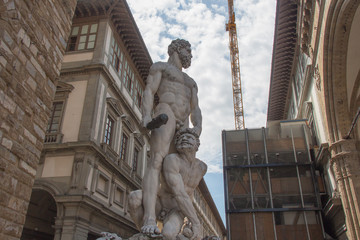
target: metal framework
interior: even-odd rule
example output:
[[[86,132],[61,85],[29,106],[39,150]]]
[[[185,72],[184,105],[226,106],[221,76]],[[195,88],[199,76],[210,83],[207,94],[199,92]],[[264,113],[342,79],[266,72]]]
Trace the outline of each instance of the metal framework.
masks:
[[[239,54],[237,36],[235,20],[235,14],[233,4],[233,0],[228,0],[229,20],[226,25],[226,29],[229,33],[229,43],[231,63],[232,76],[233,98],[234,109],[235,125],[235,130],[245,129],[244,113],[243,108],[242,92],[241,85],[240,69],[239,58]]]
[[[289,132],[289,136],[279,138],[270,136],[267,129],[247,129],[239,131],[222,131],[225,198],[225,206],[228,235],[228,240],[237,239],[239,233],[246,234],[254,239],[292,239],[283,236],[290,237],[295,229],[302,239],[319,239],[320,234],[325,239],[323,224],[321,218],[321,207],[320,190],[317,183],[319,179],[315,173],[314,164],[311,158],[305,124],[289,127],[284,130]],[[237,225],[242,221],[247,221],[246,227]],[[262,223],[266,224],[259,228]]]

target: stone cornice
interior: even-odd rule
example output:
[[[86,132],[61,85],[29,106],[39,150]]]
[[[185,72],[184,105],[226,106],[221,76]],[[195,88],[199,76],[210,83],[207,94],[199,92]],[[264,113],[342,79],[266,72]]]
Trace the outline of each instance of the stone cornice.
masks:
[[[292,66],[296,49],[297,34],[296,30],[297,24],[297,18],[298,6],[295,1],[287,0],[282,1],[277,1],[277,9],[275,21],[275,26],[273,50],[272,64],[270,84],[267,119],[268,121],[285,119],[285,107],[287,103],[289,89],[291,77]]]

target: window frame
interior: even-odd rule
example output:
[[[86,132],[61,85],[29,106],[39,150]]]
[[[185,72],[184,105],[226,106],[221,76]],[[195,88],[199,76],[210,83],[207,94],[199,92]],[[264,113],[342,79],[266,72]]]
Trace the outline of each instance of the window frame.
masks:
[[[140,153],[141,152],[137,146],[135,144],[132,158],[132,171],[138,173],[139,175],[138,171],[138,168],[139,164],[138,164]]]
[[[78,24],[72,26],[70,34],[68,39],[66,48],[66,52],[89,51],[93,51],[96,47],[96,43],[98,32],[99,26],[99,22],[92,22],[88,23]],[[83,27],[88,25],[86,33],[83,33]],[[79,45],[81,44],[84,43],[84,47],[83,49],[79,49]],[[95,32],[92,32],[92,27],[96,24],[96,28]],[[93,41],[89,41],[90,36],[94,36],[94,37]],[[82,37],[86,37],[84,42],[80,42]],[[93,47],[89,47],[89,43],[93,43]],[[75,33],[74,34],[75,28],[78,28],[77,32]],[[72,38],[73,40],[75,37],[75,41],[72,42]]]
[[[112,147],[113,143],[115,128],[114,130],[116,123],[115,118],[109,113],[108,113],[105,121],[105,125],[104,134],[103,143],[104,143]],[[112,123],[112,125],[110,127],[108,123]]]
[[[61,131],[62,126],[68,98],[70,93],[74,88],[73,86],[62,81],[59,81],[56,90],[54,99],[52,103],[52,106],[50,116],[49,116],[46,128],[45,135],[44,143],[58,143],[62,142],[62,139],[63,135]],[[54,114],[54,105],[55,103],[59,103],[61,102],[62,104],[62,108],[60,112],[59,119],[58,128],[56,132],[50,132],[49,129],[49,125],[52,121]]]
[[[145,87],[142,83],[140,78],[138,77],[136,69],[134,69],[130,63],[132,61],[126,56],[126,52],[122,50],[121,46],[116,38],[112,34],[109,50],[109,63],[113,68],[121,80],[123,86],[127,91],[137,107],[140,108],[142,103],[143,94]],[[116,59],[120,62],[116,65]]]
[[[65,100],[54,100],[52,104],[51,114],[49,118],[48,123],[46,130],[46,133],[49,134],[56,134],[62,132],[60,131],[61,129],[63,116],[65,104]],[[58,121],[57,126],[58,124],[56,131],[51,131],[53,130],[52,127],[54,125],[54,121],[55,117],[56,107],[54,106],[61,104],[61,108],[59,112]]]
[[[111,38],[110,51],[109,50],[110,59],[110,63],[111,65],[120,77],[121,78],[123,72],[124,58],[124,53],[121,48],[119,43],[117,41],[113,35]],[[118,61],[118,63],[115,62]]]
[[[127,158],[130,138],[128,133],[123,129],[121,136],[120,142],[119,159],[119,163],[122,162],[128,163],[127,162]],[[124,141],[123,141],[125,138],[123,137],[127,137],[126,138],[125,144],[125,148],[124,145]]]

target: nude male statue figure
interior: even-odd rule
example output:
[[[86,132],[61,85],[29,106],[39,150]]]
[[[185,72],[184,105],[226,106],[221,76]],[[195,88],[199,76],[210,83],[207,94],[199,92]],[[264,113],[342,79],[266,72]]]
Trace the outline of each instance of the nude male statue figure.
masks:
[[[142,109],[142,124],[144,128],[152,119],[151,113],[153,109],[154,96],[157,92],[159,99],[159,103],[154,110],[154,117],[164,114],[168,115],[168,120],[166,124],[153,130],[152,129],[150,143],[150,162],[148,163],[143,182],[143,200],[144,214],[141,232],[148,234],[155,234],[160,232],[156,225],[155,207],[157,194],[159,186],[159,176],[162,166],[163,160],[168,153],[174,151],[174,146],[170,147],[175,133],[178,129],[189,127],[189,116],[194,127],[192,129],[197,135],[201,135],[202,125],[202,118],[201,111],[198,105],[197,88],[195,81],[186,74],[182,72],[182,68],[188,68],[191,63],[191,46],[189,42],[181,39],[173,40],[168,49],[169,58],[167,62],[159,62],[155,63],[151,66],[149,75],[147,79],[144,94]]]
[[[194,191],[205,174],[208,166],[203,162],[195,157],[199,144],[199,139],[196,133],[191,129],[187,128],[180,130],[176,135],[175,144],[178,152],[167,155],[164,159],[160,189],[157,195],[156,208],[156,215],[158,219],[163,221],[162,236],[167,240],[172,240],[176,239],[184,223],[184,217],[187,217],[191,224],[192,235],[189,239],[196,240],[200,239],[201,231],[201,226],[191,199]],[[144,213],[142,205],[143,190],[138,190],[130,193],[129,200],[129,206],[130,214],[138,228],[140,229]]]

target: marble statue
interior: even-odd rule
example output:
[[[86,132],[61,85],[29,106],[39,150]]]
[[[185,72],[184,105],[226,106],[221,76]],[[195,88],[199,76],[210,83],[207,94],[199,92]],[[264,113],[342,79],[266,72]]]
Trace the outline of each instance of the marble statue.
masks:
[[[167,62],[157,62],[151,66],[144,93],[142,109],[142,125],[144,129],[151,130],[150,147],[150,158],[143,180],[142,190],[137,190],[130,193],[128,204],[130,214],[140,233],[134,235],[127,240],[152,240],[156,239],[173,240],[200,240],[202,228],[192,201],[194,191],[207,171],[207,165],[202,161],[196,158],[196,153],[200,144],[199,136],[202,130],[202,115],[198,104],[197,87],[196,82],[181,70],[191,65],[191,46],[188,41],[181,39],[173,40],[168,49],[169,58]],[[122,239],[115,234],[104,232],[101,240],[109,240]],[[160,102],[154,107],[154,97],[156,93]],[[202,240],[218,240],[219,238],[214,236],[205,238]],[[157,225],[158,221],[162,223],[161,232]],[[193,128],[189,127],[191,121]]]
[[[176,153],[170,153],[164,158],[163,163],[161,182],[159,190],[156,197],[155,212],[157,220],[162,221],[163,224],[162,233],[145,233],[153,238],[158,236],[162,239],[171,240],[180,239],[178,240],[192,239],[196,240],[200,239],[201,233],[201,226],[192,202],[192,196],[195,189],[206,172],[207,166],[205,163],[195,157],[199,144],[199,137],[193,129],[188,128],[184,128],[176,132],[175,141]],[[143,206],[144,190],[138,190],[130,193],[129,200],[129,211],[132,218],[139,229],[141,229],[145,212]],[[185,216],[188,220],[188,223],[184,225]]]
[[[142,107],[142,127],[151,129],[150,148],[150,160],[147,166],[143,180],[142,191],[142,202],[144,210],[143,218],[140,224],[142,233],[149,234],[159,234],[160,232],[156,224],[156,217],[155,208],[158,190],[159,190],[159,178],[164,159],[169,153],[174,153],[175,151],[173,140],[175,133],[181,129],[189,127],[189,121],[193,126],[192,130],[198,137],[201,133],[202,127],[202,118],[201,111],[198,104],[198,90],[195,81],[182,71],[183,68],[188,68],[191,64],[191,46],[188,41],[181,39],[173,40],[168,49],[169,58],[167,62],[158,62],[153,64],[150,69],[145,88]],[[153,124],[152,119],[159,119],[159,115],[166,116],[164,124],[155,124],[156,128],[148,126]],[[157,94],[159,101],[158,105],[154,107],[154,95]]]

